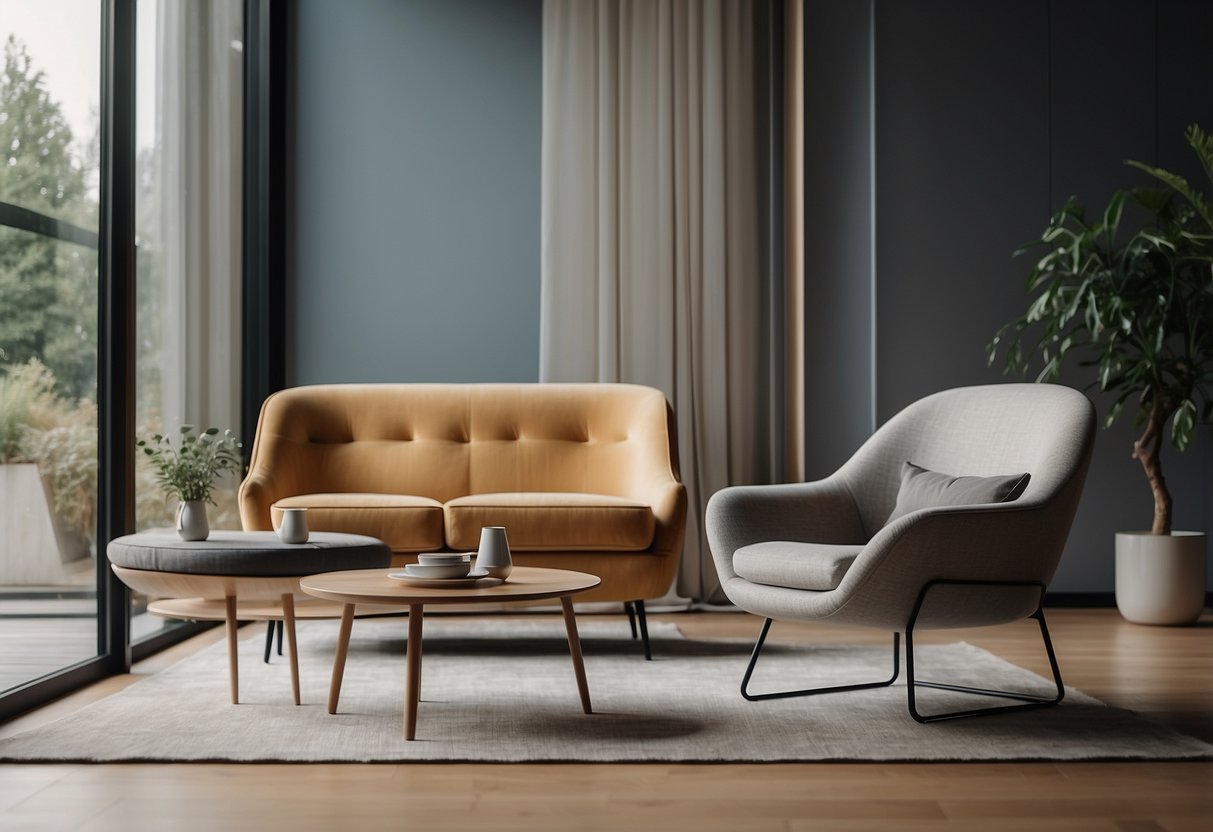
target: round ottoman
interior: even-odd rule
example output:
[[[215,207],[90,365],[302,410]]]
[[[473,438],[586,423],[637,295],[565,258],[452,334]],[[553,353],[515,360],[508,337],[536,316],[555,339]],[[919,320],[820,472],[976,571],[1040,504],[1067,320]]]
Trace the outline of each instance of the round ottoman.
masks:
[[[115,538],[106,548],[112,570],[129,588],[146,594],[182,600],[159,602],[150,609],[168,617],[226,621],[231,701],[238,704],[237,624],[239,620],[282,620],[287,637],[294,702],[301,704],[295,631],[296,610],[295,595],[300,593],[299,578],[329,571],[389,567],[392,553],[383,542],[368,536],[314,531],[303,545],[282,543],[273,531],[212,531],[205,541],[185,541],[170,529],[147,531]],[[307,618],[335,617],[341,613],[328,608],[311,610]]]

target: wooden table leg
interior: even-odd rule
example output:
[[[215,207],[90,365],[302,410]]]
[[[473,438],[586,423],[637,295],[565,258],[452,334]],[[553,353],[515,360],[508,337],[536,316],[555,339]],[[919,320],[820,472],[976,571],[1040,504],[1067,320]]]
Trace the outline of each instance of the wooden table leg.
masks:
[[[355,609],[355,603],[346,603],[343,608],[332,674],[328,705],[328,714],[336,714],[340,693]]]
[[[287,638],[293,697],[295,706],[301,705],[300,681],[299,676],[295,613],[293,593],[282,593],[281,599],[283,614],[283,620]]]
[[[229,680],[231,700],[232,704],[238,704],[238,685],[237,634],[237,596],[225,596],[225,618],[229,665]]]
[[[588,714],[592,713],[591,702],[588,689],[588,684],[584,668],[583,659],[572,602],[568,595],[560,598],[564,617],[570,652],[584,713]]]
[[[406,691],[404,709],[404,739],[415,740],[418,702],[420,698],[420,683],[422,660],[423,604],[409,605],[408,622],[407,666]]]

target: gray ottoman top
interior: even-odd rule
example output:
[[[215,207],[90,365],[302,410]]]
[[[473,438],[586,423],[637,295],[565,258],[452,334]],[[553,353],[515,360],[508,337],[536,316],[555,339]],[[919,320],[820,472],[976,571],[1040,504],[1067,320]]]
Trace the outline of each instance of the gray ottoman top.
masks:
[[[184,541],[172,530],[160,529],[115,538],[107,547],[108,559],[116,566],[142,570],[196,574],[260,577],[302,576],[340,570],[388,567],[391,561],[391,552],[385,543],[368,536],[317,531],[311,532],[307,544],[288,544],[281,542],[274,532],[213,530],[206,541]]]

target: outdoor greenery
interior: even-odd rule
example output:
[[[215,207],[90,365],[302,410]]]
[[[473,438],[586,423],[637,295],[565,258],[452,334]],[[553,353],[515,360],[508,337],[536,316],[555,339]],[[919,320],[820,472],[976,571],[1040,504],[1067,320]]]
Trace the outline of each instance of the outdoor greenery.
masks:
[[[1030,271],[1026,289],[1035,294],[1026,313],[1002,328],[987,348],[991,364],[1002,349],[1009,372],[1027,373],[1034,359],[1041,361],[1037,382],[1057,379],[1066,358],[1073,353],[1095,376],[1090,385],[1116,396],[1105,417],[1105,427],[1113,423],[1129,401],[1137,407],[1136,424],[1143,429],[1132,452],[1142,465],[1154,498],[1153,533],[1170,534],[1173,518],[1172,498],[1162,472],[1160,450],[1169,420],[1172,444],[1181,451],[1190,445],[1198,419],[1208,420],[1213,410],[1213,187],[1197,186],[1169,171],[1130,161],[1131,165],[1162,183],[1162,187],[1139,187],[1114,193],[1101,215],[1090,221],[1072,197],[1053,218],[1039,239],[1019,252],[1044,250]],[[1186,131],[1186,140],[1198,157],[1209,186],[1213,186],[1213,137],[1194,125]]]
[[[138,439],[137,445],[152,462],[159,483],[166,496],[184,502],[203,500],[215,504],[211,495],[219,476],[226,472],[239,472],[241,468],[240,443],[229,429],[220,434],[217,428],[208,428],[200,434],[195,434],[193,425],[183,425],[179,431],[179,444],[174,446],[170,437],[159,434],[153,435],[150,440]]]
[[[35,358],[26,363],[9,369],[8,373],[0,376],[0,463],[34,463],[51,487],[54,511],[63,523],[86,541],[95,542],[97,462],[97,429],[95,404],[89,399],[69,400],[57,392],[54,377],[48,368]]]
[[[0,364],[20,365],[36,357],[51,370],[59,391],[71,399],[96,395],[96,353],[97,255],[87,247],[18,229],[0,227]],[[97,229],[97,201],[88,192],[89,177],[95,166],[96,139],[75,150],[75,138],[59,106],[47,93],[45,74],[35,69],[25,46],[11,36],[3,45],[3,67],[0,73],[0,200],[90,230]]]

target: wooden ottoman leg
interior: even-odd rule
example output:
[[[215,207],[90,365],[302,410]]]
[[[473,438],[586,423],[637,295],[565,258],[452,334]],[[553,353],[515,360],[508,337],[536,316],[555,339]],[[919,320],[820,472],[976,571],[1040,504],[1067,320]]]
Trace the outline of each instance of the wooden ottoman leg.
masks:
[[[283,620],[288,646],[291,679],[294,702],[297,706],[301,704],[300,681],[299,676],[294,599],[293,593],[283,593],[281,599],[283,614]]]
[[[237,647],[237,600],[236,596],[225,596],[225,618],[229,665],[229,677],[231,700],[232,704],[238,704],[238,670]]]

